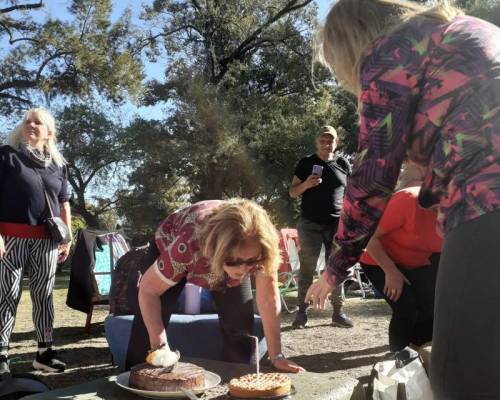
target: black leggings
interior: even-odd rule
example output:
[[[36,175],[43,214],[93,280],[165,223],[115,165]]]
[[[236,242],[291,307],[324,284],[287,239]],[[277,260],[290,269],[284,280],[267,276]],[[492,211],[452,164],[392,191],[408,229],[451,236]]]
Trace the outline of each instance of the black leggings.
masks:
[[[436,290],[435,317],[430,376],[435,399],[444,400],[457,400],[500,399],[500,210],[487,214],[458,226],[446,235],[440,264]]]
[[[250,279],[246,279],[239,287],[227,288],[224,292],[212,291],[214,300],[219,317],[219,322],[224,340],[222,357],[224,361],[244,363],[248,363],[253,352],[254,344],[252,338],[254,325],[253,298]],[[135,311],[135,315],[127,353],[126,369],[145,361],[147,352],[150,348],[149,336],[138,304],[137,289],[137,284],[132,282],[129,286],[129,301]],[[178,298],[186,282],[185,278],[176,285],[168,289],[161,297],[161,312],[163,322],[166,330],[172,314],[175,310]],[[145,259],[146,268],[154,262],[157,256],[153,254]],[[157,251],[154,247],[151,252]]]
[[[397,302],[390,301],[384,294],[384,298],[391,308],[393,312],[389,327],[389,345],[391,351],[400,351],[411,343],[419,346],[432,340],[435,289],[438,259],[429,266],[425,266],[410,270],[399,268],[412,285],[405,284],[401,295]],[[363,270],[368,278],[379,292],[383,293],[385,282],[385,273],[380,267],[376,266],[363,265]]]

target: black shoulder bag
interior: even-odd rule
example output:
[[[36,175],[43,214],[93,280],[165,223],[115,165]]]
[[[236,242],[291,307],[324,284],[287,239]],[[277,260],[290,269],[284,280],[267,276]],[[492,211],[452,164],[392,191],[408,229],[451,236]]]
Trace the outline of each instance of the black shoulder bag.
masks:
[[[41,181],[45,199],[46,207],[45,215],[48,209],[48,217],[44,218],[43,222],[46,226],[52,239],[57,243],[68,243],[71,241],[71,237],[69,229],[65,222],[61,218],[54,215],[51,207],[49,198],[47,193],[45,184],[41,176],[38,171],[36,171]]]

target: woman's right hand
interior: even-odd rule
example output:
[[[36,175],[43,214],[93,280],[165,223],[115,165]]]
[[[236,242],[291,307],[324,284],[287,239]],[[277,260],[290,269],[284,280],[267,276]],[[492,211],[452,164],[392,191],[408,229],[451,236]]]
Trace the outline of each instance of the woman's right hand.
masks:
[[[390,300],[394,302],[398,301],[404,289],[404,283],[411,285],[407,278],[404,276],[402,272],[397,269],[386,273],[385,278],[384,295]]]
[[[308,177],[304,182],[304,184],[306,188],[306,190],[317,186],[322,183],[320,182],[322,181],[321,178],[316,175],[312,175],[312,174],[308,176]]]
[[[5,254],[5,243],[3,238],[0,234],[0,260],[3,259],[3,258]]]

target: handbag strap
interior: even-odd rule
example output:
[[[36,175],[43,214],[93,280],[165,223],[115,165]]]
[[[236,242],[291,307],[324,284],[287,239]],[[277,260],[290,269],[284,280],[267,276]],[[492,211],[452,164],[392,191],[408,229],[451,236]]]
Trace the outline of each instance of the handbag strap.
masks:
[[[49,211],[49,217],[53,218],[54,216],[53,212],[48,195],[46,188],[46,185],[41,176],[41,175],[37,169],[34,169],[42,184],[42,188],[44,193],[45,203],[45,209]]]

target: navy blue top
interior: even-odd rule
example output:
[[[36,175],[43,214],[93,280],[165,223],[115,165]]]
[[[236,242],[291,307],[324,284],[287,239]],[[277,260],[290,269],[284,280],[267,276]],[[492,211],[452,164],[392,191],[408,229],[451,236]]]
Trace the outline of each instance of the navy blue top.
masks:
[[[0,149],[0,222],[20,223],[34,225],[41,225],[44,217],[46,205],[43,188],[40,175],[44,181],[54,216],[60,216],[60,203],[69,201],[66,172],[65,167],[59,167],[53,162],[46,168],[40,167],[24,155],[7,145],[2,145]]]

